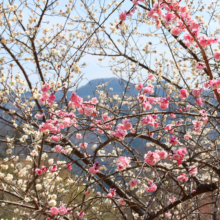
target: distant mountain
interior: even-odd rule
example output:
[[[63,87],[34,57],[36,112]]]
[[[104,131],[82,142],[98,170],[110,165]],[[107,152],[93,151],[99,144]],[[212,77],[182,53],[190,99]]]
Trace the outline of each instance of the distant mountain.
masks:
[[[95,91],[97,90],[97,86],[106,84],[107,91],[111,94],[109,95],[116,95],[116,94],[120,95],[125,91],[125,87],[128,86],[129,88],[129,95],[137,95],[138,93],[139,92],[135,89],[135,85],[124,80],[114,77],[110,78],[100,78],[89,81],[86,85],[82,86],[75,90],[76,93],[85,100],[87,100],[89,95],[92,99],[92,97],[98,97],[98,95]],[[56,93],[56,102],[57,102],[61,99],[63,95],[63,91],[61,90],[57,92]],[[68,91],[67,94],[67,99],[69,100],[72,91]],[[110,88],[114,89],[110,91]]]
[[[92,80],[86,84],[87,85],[81,87],[76,91],[79,96],[83,97],[87,97],[88,95],[93,96],[95,96],[96,95],[95,90],[96,90],[98,85],[102,85],[107,84],[106,88],[109,92],[111,87],[113,89],[111,93],[120,95],[121,94],[125,91],[125,87],[128,85],[131,90],[131,91],[133,95],[137,94],[136,95],[139,93],[135,90],[134,84],[130,83],[127,82],[127,81],[116,78],[98,78],[100,79],[96,79]]]

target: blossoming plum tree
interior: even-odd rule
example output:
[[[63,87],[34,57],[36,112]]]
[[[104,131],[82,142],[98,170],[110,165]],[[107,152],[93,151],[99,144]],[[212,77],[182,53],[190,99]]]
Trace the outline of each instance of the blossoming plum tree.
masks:
[[[0,78],[1,88],[0,95],[1,125],[2,129],[1,144],[4,155],[0,162],[0,197],[1,212],[10,215],[15,219],[108,219],[210,219],[217,220],[219,215],[220,160],[219,153],[220,93],[219,62],[220,58],[219,29],[213,29],[220,20],[218,0],[209,3],[171,0],[158,0],[152,1],[140,0],[113,2],[82,0],[75,1],[39,0],[31,3],[24,1],[10,1],[1,3],[1,37]],[[107,83],[97,86],[95,97],[80,97],[77,93],[77,88],[82,78],[86,59],[97,57],[100,62],[107,60],[111,70],[120,80],[124,93],[116,94],[108,88]],[[205,7],[209,13],[204,12]]]

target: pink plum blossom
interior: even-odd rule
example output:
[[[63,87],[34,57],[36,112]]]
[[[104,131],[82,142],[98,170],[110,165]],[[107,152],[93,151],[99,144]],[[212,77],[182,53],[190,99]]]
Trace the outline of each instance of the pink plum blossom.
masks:
[[[202,88],[195,88],[192,92],[192,93],[195,97],[199,97],[201,94],[203,90]]]
[[[77,216],[80,218],[84,218],[82,217],[86,214],[84,212],[81,212],[77,213]]]
[[[189,169],[189,174],[192,176],[196,176],[198,172],[197,167],[195,166],[190,166]]]
[[[61,152],[62,148],[62,146],[58,145],[57,146],[56,144],[55,149],[57,153]]]
[[[150,110],[152,107],[152,105],[147,101],[142,104],[143,106],[146,110]]]
[[[132,0],[134,6],[135,4],[135,6],[138,5],[138,0]]]
[[[176,197],[172,196],[169,198],[169,200],[172,204],[176,199]]]
[[[125,12],[121,12],[119,16],[119,17],[121,21],[125,21],[126,19],[127,14],[126,11]]]
[[[47,167],[45,166],[41,166],[41,170],[43,174],[44,173],[47,171]]]
[[[176,115],[173,113],[172,112],[169,116],[172,118],[176,118]]]
[[[51,94],[48,99],[49,99],[50,102],[53,102],[56,98],[57,97],[53,94]]]
[[[42,86],[41,91],[45,93],[49,91],[48,90],[52,89],[51,88],[51,85],[49,84],[44,84],[46,85]]]
[[[57,166],[58,165],[54,164],[50,167],[50,172],[56,172],[57,170]]]
[[[143,86],[143,84],[141,82],[139,85],[135,85],[136,90],[138,91],[142,90]]]
[[[160,105],[160,108],[163,109],[167,109],[169,105],[169,101],[170,97],[168,95],[168,97],[164,99],[165,98],[161,98],[160,103],[161,101]]]
[[[177,145],[179,142],[177,137],[176,136],[172,136],[169,141],[169,143],[173,145]]]
[[[77,133],[76,136],[77,139],[82,139],[82,135],[79,133]]]
[[[118,201],[119,204],[124,206],[125,204],[126,206],[126,203],[123,198],[120,198]]]
[[[205,68],[206,66],[204,63],[200,62],[199,61],[196,65],[196,69],[199,69],[200,70]]]
[[[152,74],[149,74],[148,76],[148,80],[149,78],[150,80],[155,78],[156,77]]]
[[[142,118],[141,120],[141,124],[143,125],[147,125],[154,126],[155,120],[151,115],[147,115],[147,116]]]
[[[35,172],[37,175],[41,175],[42,174],[42,170],[38,168],[37,169],[36,167]]]
[[[129,166],[130,162],[130,157],[124,157],[122,156],[117,159],[118,163],[118,170],[120,171],[125,169]]]
[[[156,153],[149,151],[148,153],[144,155],[145,162],[146,162],[150,165],[154,165],[160,160],[160,156]]]
[[[50,209],[50,213],[53,215],[57,215],[59,213],[59,209],[57,207],[53,207]]]
[[[174,36],[178,36],[181,32],[181,29],[177,27],[173,27],[171,31],[171,32]]]
[[[154,86],[150,84],[148,84],[147,87],[143,88],[143,93],[145,94],[152,95],[152,94],[154,91]]]
[[[110,187],[109,192],[107,195],[108,198],[112,198],[113,197],[116,195],[116,189],[115,188],[111,188]]]
[[[218,60],[220,60],[220,51],[217,51],[215,52],[213,57]]]
[[[87,191],[86,193],[85,191],[85,196],[89,196],[90,194],[91,193]]]
[[[37,119],[42,118],[44,115],[44,113],[37,113],[35,116]]]
[[[181,148],[173,152],[173,155],[170,157],[174,160],[182,160],[185,156],[187,153],[187,149],[185,148]]]
[[[81,143],[80,142],[79,147],[82,148],[86,149],[88,145],[88,143],[84,142],[85,143]]]
[[[127,133],[127,131],[123,129],[118,129],[112,134],[116,137],[120,139],[118,140],[124,140],[125,137]]]
[[[188,178],[184,172],[182,175],[181,173],[181,175],[177,177],[178,181],[182,182],[186,182],[188,179]]]
[[[193,123],[193,127],[194,131],[199,132],[200,132],[203,125],[203,122],[202,121],[194,120],[191,122]]]
[[[173,216],[172,215],[170,212],[166,212],[168,213],[165,213],[165,217],[169,219]]]
[[[166,151],[162,150],[161,151],[157,150],[154,152],[157,153],[160,157],[160,159],[166,159],[168,155],[168,153]]]
[[[67,208],[66,210],[65,206],[61,206],[58,211],[59,211],[59,215],[63,215],[67,214]]]
[[[97,163],[94,163],[92,167],[89,168],[90,175],[91,173],[92,175],[98,173],[101,167],[99,164],[99,162],[95,162]]]
[[[122,120],[123,128],[123,129],[128,130],[130,130],[132,127],[132,125],[129,119],[126,118]]]
[[[174,133],[173,125],[174,126],[173,124],[169,124],[163,129],[166,129],[169,133],[173,134],[171,133]]]
[[[184,137],[185,140],[188,140],[193,137],[189,134],[185,134]]]
[[[134,180],[129,181],[129,185],[132,187],[136,186],[139,182],[138,179],[134,179]]]
[[[67,169],[68,171],[72,170],[72,163],[68,163],[67,165]]]
[[[153,183],[153,180],[151,180],[148,182],[148,186],[145,186],[146,191],[149,192],[153,192],[157,190],[157,187],[155,183]]]
[[[189,95],[189,94],[186,89],[181,89],[180,92],[180,98],[182,99],[186,99]]]

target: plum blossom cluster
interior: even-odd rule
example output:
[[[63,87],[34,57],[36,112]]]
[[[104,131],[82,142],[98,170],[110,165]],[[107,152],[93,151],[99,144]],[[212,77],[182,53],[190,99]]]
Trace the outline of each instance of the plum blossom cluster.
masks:
[[[186,155],[188,153],[186,148],[181,148],[179,149],[174,151],[173,154],[169,154],[169,158],[175,160],[177,160],[177,162],[179,165],[182,164],[182,161]]]
[[[118,170],[121,171],[125,169],[129,166],[130,162],[130,157],[124,157],[122,156],[117,159],[118,165]]]
[[[202,92],[203,89],[201,88],[197,88],[193,90],[192,93],[195,98],[196,98],[195,103],[196,104],[199,106],[202,106],[205,102],[205,100],[201,97],[200,96]],[[187,99],[188,95],[189,97],[189,92],[185,89],[181,89],[180,92],[180,98],[183,100]]]
[[[178,36],[179,35],[187,30],[187,26],[190,30],[191,31],[183,35],[185,42],[184,40],[185,45],[190,46],[195,42],[195,38],[197,39],[200,45],[204,48],[214,43],[218,43],[218,38],[208,37],[205,35],[200,35],[202,23],[191,17],[193,16],[190,15],[188,7],[185,5],[180,5],[180,1],[160,0],[154,4],[152,9],[148,12],[148,16],[154,19],[156,23],[156,27],[159,28],[162,26],[163,21],[164,25],[171,28],[171,32],[174,36]],[[206,67],[202,64],[198,64],[197,67],[198,69],[202,69]]]
[[[151,84],[149,84],[145,87],[144,88],[142,83],[139,84],[135,86],[138,91],[140,91],[140,93],[138,95],[138,100],[142,103],[143,107],[147,110],[150,110],[152,107],[152,105],[160,105],[158,106],[162,109],[167,109],[169,105],[169,102],[170,98],[168,95],[166,98],[160,97],[149,97],[145,94],[152,95],[154,91],[154,86]],[[152,78],[151,76],[150,78]]]
[[[109,192],[107,195],[108,199],[109,198],[115,197],[116,193],[116,189],[115,188],[111,188],[110,187]]]
[[[220,94],[220,79],[216,80],[210,80],[204,83],[205,88],[208,88],[213,90],[217,90],[218,94]]]
[[[139,184],[139,180],[137,179],[136,179],[129,181],[129,183],[130,187],[134,187],[138,185]]]
[[[201,88],[196,88],[192,90],[192,95],[195,97],[196,101],[195,99],[195,104],[200,105],[198,106],[202,106],[205,102],[205,101],[201,96],[203,89],[203,88],[199,87]],[[210,80],[204,83],[204,87],[208,89],[217,90],[218,94],[220,94],[220,79],[216,80]],[[187,99],[189,95],[189,92],[185,89],[181,89],[180,92],[180,98],[183,100]]]
[[[145,186],[146,191],[149,192],[153,192],[157,190],[157,186],[156,185],[153,181],[154,180],[150,180],[148,183],[148,186]]]
[[[116,189],[115,188],[111,188],[110,187],[109,192],[107,195],[108,198],[112,198],[116,196]],[[118,202],[119,204],[124,206],[125,204],[126,206],[126,203],[123,198],[119,198],[121,199],[118,199]]]
[[[125,200],[122,198],[121,197],[118,201],[119,204],[123,206],[127,205],[126,204]]]
[[[125,11],[121,13],[120,13],[119,17],[121,21],[121,22],[126,20],[127,16],[132,16],[133,13],[134,15],[134,13],[137,8],[138,3],[140,2],[144,2],[144,0],[132,0],[133,5],[132,9],[127,12],[128,11]]]
[[[62,207],[61,205],[58,209],[57,207],[53,207],[50,209],[50,213],[53,215],[61,215],[62,216],[67,214],[71,214],[72,213],[71,208],[66,208],[66,207],[62,205]]]
[[[62,138],[62,134],[60,133],[61,129],[62,129],[73,126],[77,126],[76,123],[75,115],[71,112],[72,113],[66,113],[65,111],[59,110],[53,113],[50,114],[50,119],[47,119],[45,124],[43,121],[39,129],[40,132],[46,133],[48,132],[55,135],[53,135],[50,137],[51,141],[55,141],[57,142]]]
[[[94,175],[94,174],[98,173],[101,167],[102,166],[98,163],[100,162],[95,162],[97,163],[94,163],[92,167],[89,168],[89,170],[90,174]]]
[[[173,136],[172,135],[170,139],[169,142],[171,145],[177,145],[179,142],[178,138],[174,135]]]
[[[116,130],[111,132],[110,135],[115,137],[119,139],[120,140],[124,140],[124,139],[127,134],[127,130],[128,130],[132,129],[132,125],[129,119],[125,118],[127,119],[123,119],[122,121],[122,125],[120,122],[117,126],[117,129]]]
[[[56,145],[55,147],[55,151],[58,153],[60,153],[67,154],[68,152],[68,150],[64,148],[60,145]]]
[[[166,151],[162,150],[161,151],[157,150],[154,152],[148,151],[148,153],[144,155],[145,162],[149,164],[150,165],[154,165],[162,159],[166,159],[168,155],[168,153]]]
[[[79,112],[79,113],[84,114],[87,116],[96,116],[97,114],[97,110],[96,112],[95,106],[98,102],[97,98],[96,97],[92,98],[92,100],[87,101],[89,102],[83,102],[83,98],[79,97],[76,93],[72,93],[70,99],[71,97],[71,100],[68,105],[72,108],[77,108]]]
[[[51,85],[49,84],[45,84],[41,89],[41,90],[43,93],[39,100],[40,100],[41,103],[45,105],[48,104],[49,106],[53,106],[54,102],[54,101],[56,98],[56,97],[52,92],[50,95],[49,90],[51,89]]]
[[[42,166],[40,169],[38,168],[35,169],[35,173],[38,175],[40,175],[46,172],[47,171],[47,167],[46,166]]]
[[[145,162],[149,164],[150,165],[154,165],[160,161],[160,160],[164,159],[168,159],[177,160],[178,164],[182,164],[182,160],[183,160],[187,153],[187,149],[185,148],[181,148],[177,150],[176,150],[171,153],[168,154],[165,150],[160,150],[162,151],[157,150],[154,152],[148,151],[148,153],[144,155]]]
[[[188,170],[190,176],[196,176],[198,172],[198,170],[196,166],[190,166]],[[177,177],[177,180],[183,183],[188,181],[189,178],[188,177],[186,173],[184,173]]]

